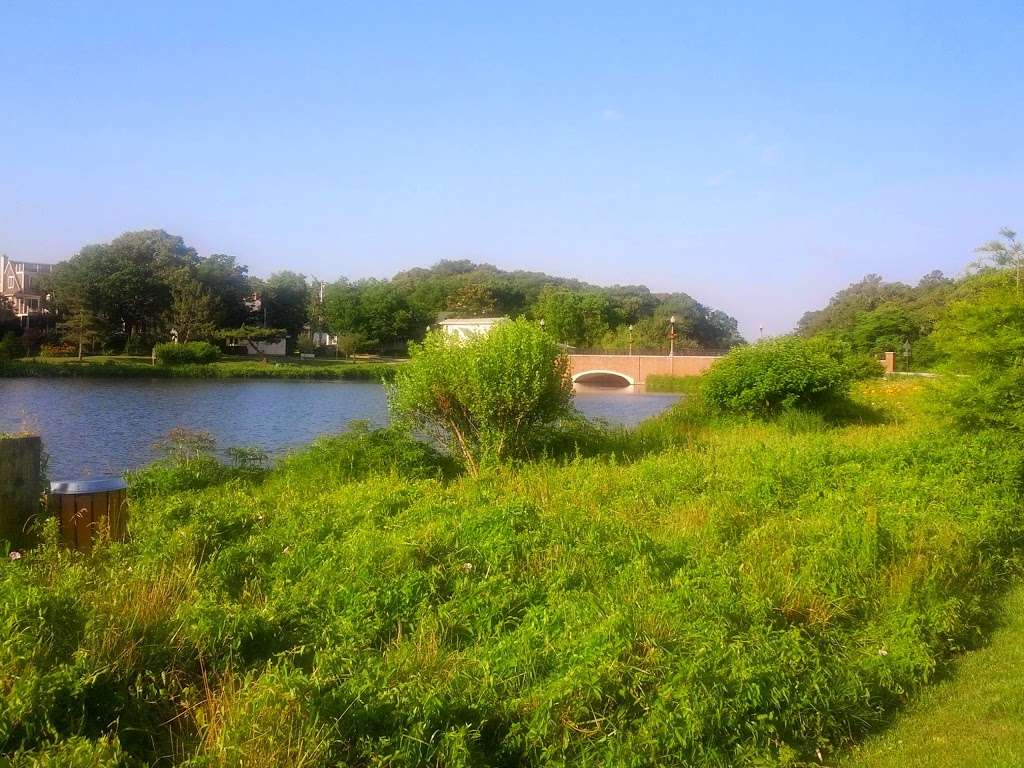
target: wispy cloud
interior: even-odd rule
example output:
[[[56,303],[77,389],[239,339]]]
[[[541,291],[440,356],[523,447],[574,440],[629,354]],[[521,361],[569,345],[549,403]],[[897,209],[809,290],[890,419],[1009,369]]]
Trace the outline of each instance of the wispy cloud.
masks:
[[[613,107],[605,107],[601,113],[601,120],[605,122],[619,122],[622,118],[622,113],[617,109]]]

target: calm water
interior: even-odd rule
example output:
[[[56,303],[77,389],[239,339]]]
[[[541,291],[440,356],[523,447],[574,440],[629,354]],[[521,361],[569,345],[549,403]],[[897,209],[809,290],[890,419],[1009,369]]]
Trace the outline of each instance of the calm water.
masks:
[[[54,481],[117,473],[149,463],[155,458],[152,445],[177,426],[211,432],[219,446],[256,446],[273,455],[309,442],[319,435],[342,431],[352,420],[365,419],[380,426],[388,420],[384,390],[378,383],[344,382],[157,380],[80,380],[0,379],[0,432],[27,429],[39,433],[50,456],[49,475]],[[670,395],[637,394],[611,390],[583,389],[577,393],[577,407],[589,417],[604,419],[613,423],[634,424],[662,411],[676,399]]]

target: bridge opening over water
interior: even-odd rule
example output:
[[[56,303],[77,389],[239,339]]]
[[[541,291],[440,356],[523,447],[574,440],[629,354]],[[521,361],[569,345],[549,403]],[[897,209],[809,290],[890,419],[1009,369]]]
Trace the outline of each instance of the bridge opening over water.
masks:
[[[715,355],[629,355],[597,354],[569,354],[570,372],[573,383],[623,388],[636,386],[643,387],[649,375],[662,375],[682,377],[699,375],[705,372],[721,356]]]

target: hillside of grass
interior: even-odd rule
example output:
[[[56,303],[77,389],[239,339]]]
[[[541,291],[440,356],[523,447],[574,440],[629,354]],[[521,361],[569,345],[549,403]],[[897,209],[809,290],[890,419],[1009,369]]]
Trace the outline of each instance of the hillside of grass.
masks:
[[[338,380],[378,380],[390,378],[394,372],[393,363],[372,361],[354,362],[345,360],[265,361],[240,359],[236,360],[227,359],[207,364],[153,365],[148,358],[99,357],[80,360],[73,358],[30,358],[0,363],[0,378],[141,378],[261,379]]]
[[[0,566],[0,746],[17,764],[246,766],[793,765],[829,760],[860,736],[883,725],[964,649],[977,646],[1015,569],[1013,552],[1023,537],[1019,511],[1023,453],[1006,435],[953,433],[923,408],[921,382],[877,382],[859,386],[856,406],[841,414],[788,413],[772,420],[711,418],[690,398],[660,419],[610,440],[615,449],[589,456],[567,450],[469,479],[440,456],[397,432],[360,431],[319,441],[268,471],[223,468],[204,458],[154,467],[131,479],[131,541],[104,547],[89,560],[49,543]]]

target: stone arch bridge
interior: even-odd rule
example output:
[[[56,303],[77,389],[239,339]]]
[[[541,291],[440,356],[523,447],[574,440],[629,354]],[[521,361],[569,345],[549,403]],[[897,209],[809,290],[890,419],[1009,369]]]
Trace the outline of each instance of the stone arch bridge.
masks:
[[[570,372],[573,383],[613,386],[644,386],[649,375],[692,376],[704,373],[721,356],[711,355],[641,355],[569,354]]]

